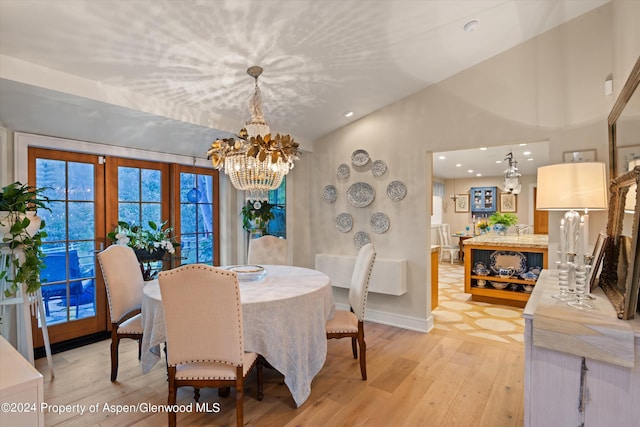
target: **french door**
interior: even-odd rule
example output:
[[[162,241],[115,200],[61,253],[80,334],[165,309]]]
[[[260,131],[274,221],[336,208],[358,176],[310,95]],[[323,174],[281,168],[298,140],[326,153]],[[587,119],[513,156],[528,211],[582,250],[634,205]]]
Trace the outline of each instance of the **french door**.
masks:
[[[215,169],[188,167],[182,165],[67,152],[48,149],[29,148],[29,183],[38,187],[47,187],[45,194],[50,200],[51,211],[38,211],[45,222],[48,235],[44,240],[45,267],[41,273],[43,299],[51,343],[53,343],[104,331],[110,327],[104,283],[95,254],[111,243],[105,236],[121,221],[146,226],[150,220],[158,224],[168,221],[182,245],[172,257],[154,266],[157,270],[186,263],[206,263],[219,266],[218,173]],[[43,346],[42,333],[34,321],[34,347]]]
[[[102,246],[105,234],[105,196],[104,167],[99,156],[42,149],[29,148],[29,183],[38,187],[48,187],[44,194],[50,199],[50,211],[39,209],[38,214],[45,222],[48,236],[42,240],[46,266],[41,272],[43,301],[50,340],[54,343],[106,330],[106,309],[104,283],[98,272],[95,254]],[[41,329],[34,323],[34,347],[43,346]]]

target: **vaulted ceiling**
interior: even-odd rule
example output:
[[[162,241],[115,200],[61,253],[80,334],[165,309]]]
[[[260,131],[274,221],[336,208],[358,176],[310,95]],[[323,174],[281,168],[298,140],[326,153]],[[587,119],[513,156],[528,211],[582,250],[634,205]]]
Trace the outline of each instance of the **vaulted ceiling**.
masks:
[[[608,2],[608,0],[275,0],[80,0],[50,1],[0,0],[0,122],[10,129],[203,158],[211,139],[238,131],[249,117],[248,101],[254,89],[254,80],[245,73],[250,65],[260,65],[265,69],[260,81],[265,115],[273,130],[290,134],[307,147],[316,139],[359,118],[444,79]],[[470,20],[478,20],[474,32],[462,29]],[[343,114],[348,111],[355,113],[348,119]]]

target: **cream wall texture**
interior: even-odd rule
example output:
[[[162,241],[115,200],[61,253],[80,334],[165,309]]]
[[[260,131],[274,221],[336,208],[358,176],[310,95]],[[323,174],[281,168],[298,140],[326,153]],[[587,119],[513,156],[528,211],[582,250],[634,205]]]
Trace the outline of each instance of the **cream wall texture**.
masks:
[[[369,208],[351,209],[358,229],[368,230],[366,218],[375,211],[385,212],[391,218],[391,229],[384,235],[370,234],[379,256],[385,258],[406,258],[409,264],[408,293],[400,297],[370,293],[367,309],[368,318],[412,328],[429,328],[433,325],[429,307],[429,248],[432,243],[430,230],[431,176],[431,152],[509,144],[515,141],[549,141],[550,163],[561,163],[563,151],[588,147],[597,149],[598,159],[607,159],[607,134],[606,119],[615,98],[604,96],[603,79],[612,73],[613,61],[612,45],[613,35],[612,5],[608,4],[480,64],[331,133],[315,143],[311,209],[312,239],[316,252],[343,255],[355,255],[351,234],[339,234],[333,226],[336,214],[348,207],[344,201],[344,186],[339,186],[339,202],[329,206],[321,200],[321,191],[326,184],[335,184],[335,172],[338,165],[349,160],[352,150],[363,148],[373,157],[387,162],[391,179],[399,179],[408,186],[407,198],[398,204],[389,203],[384,193],[384,184],[369,177],[363,179],[376,187],[376,200]],[[604,225],[606,216],[593,214],[592,220],[594,230]],[[337,302],[346,303],[346,290],[334,289]],[[557,219],[552,212],[550,225]],[[550,241],[556,237],[551,229]]]

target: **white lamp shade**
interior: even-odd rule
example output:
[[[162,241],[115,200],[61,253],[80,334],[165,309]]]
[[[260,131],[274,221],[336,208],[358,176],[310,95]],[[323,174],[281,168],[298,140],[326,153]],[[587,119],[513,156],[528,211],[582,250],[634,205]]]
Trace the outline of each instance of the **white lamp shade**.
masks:
[[[581,210],[585,209],[594,210],[605,210],[607,206],[607,185],[605,164],[601,162],[580,162],[576,163],[564,163],[537,168],[537,193],[536,208],[540,210]]]

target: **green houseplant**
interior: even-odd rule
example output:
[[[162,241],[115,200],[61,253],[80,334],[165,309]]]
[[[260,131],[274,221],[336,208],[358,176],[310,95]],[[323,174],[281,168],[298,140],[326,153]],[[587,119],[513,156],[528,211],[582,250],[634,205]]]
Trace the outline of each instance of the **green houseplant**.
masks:
[[[19,283],[24,283],[28,293],[37,291],[41,287],[40,272],[45,265],[43,260],[42,241],[47,235],[44,230],[45,222],[35,214],[38,209],[51,210],[48,206],[49,199],[43,194],[47,189],[46,187],[38,188],[17,182],[15,182],[2,188],[0,195],[0,247],[7,248],[11,256],[7,257],[0,273],[0,280],[5,280],[11,285],[5,291],[5,295],[9,297],[16,294]],[[17,251],[23,252],[19,258]]]
[[[512,213],[506,213],[494,212],[489,218],[489,223],[494,226],[494,230],[500,234],[506,234],[507,228],[518,223],[518,218],[516,214]]]
[[[172,234],[173,228],[167,226],[167,221],[158,224],[153,221],[148,221],[147,227],[137,224],[130,224],[123,221],[119,221],[115,229],[107,234],[107,237],[116,244],[127,245],[133,249],[140,264],[143,277],[145,281],[153,279],[158,274],[150,263],[162,260],[167,253],[174,254],[176,249],[180,245]]]
[[[266,201],[248,200],[241,210],[241,213],[243,221],[243,228],[251,233],[258,233],[261,235],[265,233],[268,222],[276,217],[271,211],[274,206]]]

